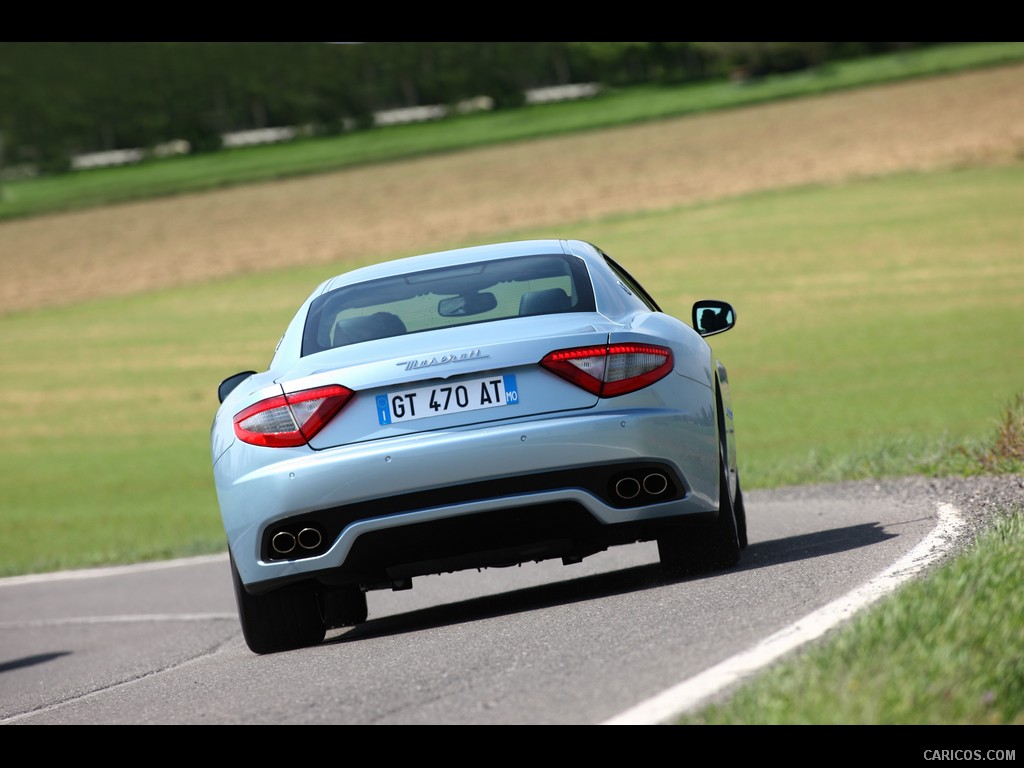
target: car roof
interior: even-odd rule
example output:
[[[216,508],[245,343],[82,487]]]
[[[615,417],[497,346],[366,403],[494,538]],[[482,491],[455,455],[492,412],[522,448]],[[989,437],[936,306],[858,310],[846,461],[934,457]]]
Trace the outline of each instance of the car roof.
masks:
[[[389,276],[447,266],[514,257],[565,253],[588,259],[598,255],[597,248],[584,241],[549,238],[493,243],[435,252],[391,260],[359,268],[332,277],[322,284],[318,293],[326,292],[343,285]]]

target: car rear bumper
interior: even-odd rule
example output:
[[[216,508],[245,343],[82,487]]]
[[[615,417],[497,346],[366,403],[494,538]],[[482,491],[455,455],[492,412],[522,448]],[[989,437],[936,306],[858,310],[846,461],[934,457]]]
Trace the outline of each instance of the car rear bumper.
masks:
[[[355,559],[367,560],[366,547],[356,545],[401,529],[439,532],[447,542],[462,520],[468,526],[515,509],[520,531],[530,530],[554,510],[571,509],[558,533],[565,535],[575,519],[597,528],[641,526],[646,522],[705,515],[718,509],[717,429],[707,408],[688,413],[664,408],[598,412],[486,425],[437,433],[413,435],[321,451],[259,448],[235,441],[213,468],[223,520],[242,583],[254,590],[284,581],[350,568]],[[640,482],[650,473],[664,473],[673,485],[664,495],[616,496],[616,482],[632,472]],[[269,545],[276,530],[299,534],[309,522],[321,525],[315,548],[296,547],[294,554],[275,553]],[[438,566],[462,563],[461,554],[449,549],[438,558]],[[425,543],[415,555],[426,563],[430,545]],[[521,554],[530,551],[525,540],[512,547]],[[238,475],[239,467],[260,468]]]

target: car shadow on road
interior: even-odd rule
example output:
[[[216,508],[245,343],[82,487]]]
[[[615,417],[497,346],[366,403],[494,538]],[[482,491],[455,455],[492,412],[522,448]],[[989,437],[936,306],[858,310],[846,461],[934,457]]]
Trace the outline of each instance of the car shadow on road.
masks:
[[[0,663],[0,673],[36,665],[48,663],[58,658],[71,654],[71,651],[58,651],[56,652],[44,653],[12,660]]]
[[[895,538],[898,534],[887,532],[884,525],[877,523],[867,523],[804,534],[761,542],[753,542],[743,551],[740,562],[733,570],[746,570],[834,554],[880,543]]]
[[[395,635],[585,601],[683,582],[714,578],[725,573],[750,570],[829,555],[873,545],[893,538],[898,534],[888,533],[880,523],[865,523],[760,542],[752,541],[744,551],[739,564],[729,570],[675,578],[667,575],[658,564],[641,565],[611,572],[568,579],[547,584],[372,619],[326,640],[328,644],[364,640],[368,638]]]

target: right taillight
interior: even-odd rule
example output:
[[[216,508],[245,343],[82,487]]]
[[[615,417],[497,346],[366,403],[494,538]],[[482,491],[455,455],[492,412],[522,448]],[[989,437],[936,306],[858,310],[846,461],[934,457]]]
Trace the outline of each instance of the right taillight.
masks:
[[[234,417],[234,430],[237,437],[246,443],[269,447],[293,447],[305,444],[345,405],[354,393],[347,388],[339,385],[331,385],[272,397],[249,406]]]
[[[642,389],[667,375],[673,369],[673,354],[669,348],[641,343],[619,343],[608,345],[567,349],[551,352],[539,362],[542,366],[592,393],[601,397],[613,397]]]

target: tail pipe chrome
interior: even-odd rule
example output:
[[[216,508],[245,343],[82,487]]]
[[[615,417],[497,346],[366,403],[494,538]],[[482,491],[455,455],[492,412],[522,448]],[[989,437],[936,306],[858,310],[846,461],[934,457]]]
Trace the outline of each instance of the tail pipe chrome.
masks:
[[[295,549],[297,541],[296,536],[292,533],[288,531],[279,531],[271,538],[271,545],[275,553],[281,555],[286,555],[292,553]]]
[[[624,500],[632,500],[639,496],[642,489],[642,482],[635,477],[631,476],[620,478],[615,484],[615,492],[618,498]]]
[[[301,529],[296,538],[299,547],[306,551],[313,550],[319,547],[323,540],[322,535],[318,529],[311,527]]]
[[[671,494],[673,485],[669,478],[664,472],[656,470],[641,470],[629,472],[615,479],[612,485],[612,492],[616,501],[631,503],[649,503]]]
[[[274,554],[278,556],[290,555],[296,552],[303,553],[308,553],[321,547],[323,540],[323,535],[317,527],[307,526],[294,533],[290,530],[281,530],[273,534],[270,543]]]

